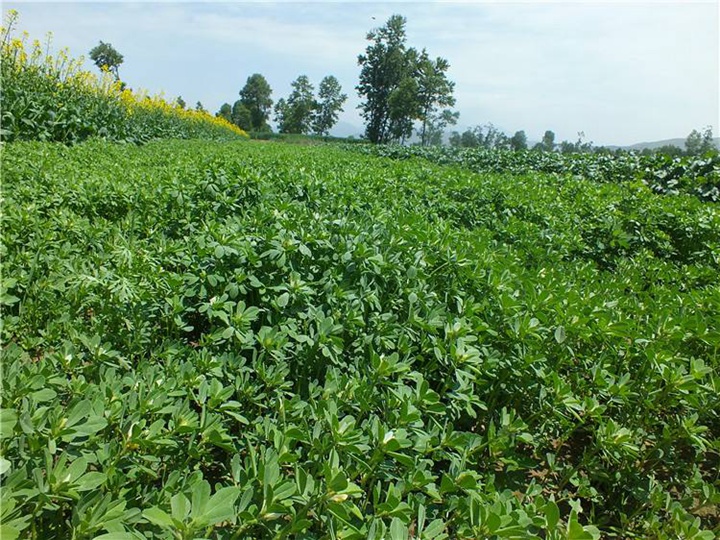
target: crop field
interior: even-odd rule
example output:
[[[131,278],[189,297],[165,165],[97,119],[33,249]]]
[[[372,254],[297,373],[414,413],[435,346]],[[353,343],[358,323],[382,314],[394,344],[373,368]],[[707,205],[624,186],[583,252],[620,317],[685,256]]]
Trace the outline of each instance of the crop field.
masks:
[[[333,147],[248,142],[158,141],[139,146],[91,140],[71,147],[53,143],[15,142],[2,146],[2,396],[1,425],[2,538],[124,540],[154,538],[454,539],[487,538],[677,538],[710,540],[720,533],[720,208],[694,191],[660,194],[640,180],[602,183],[574,174],[480,172],[412,157],[396,160]]]

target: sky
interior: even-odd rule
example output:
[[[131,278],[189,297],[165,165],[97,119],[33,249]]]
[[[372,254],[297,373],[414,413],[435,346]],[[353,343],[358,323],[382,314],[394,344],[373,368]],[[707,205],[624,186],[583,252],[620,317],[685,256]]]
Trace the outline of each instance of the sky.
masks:
[[[717,137],[720,125],[720,17],[718,1],[619,1],[575,2],[524,1],[406,2],[259,2],[3,2],[2,10],[15,9],[21,14],[18,28],[41,40],[51,30],[55,49],[67,47],[73,56],[85,56],[100,40],[111,43],[125,57],[119,73],[128,86],[181,97],[192,106],[198,101],[215,113],[223,102],[233,103],[249,75],[263,73],[272,88],[275,101],[290,94],[290,82],[305,73],[316,86],[326,74],[336,75],[348,97],[336,131],[338,135],[361,134],[364,125],[359,110],[357,57],[367,47],[366,33],[397,13],[406,17],[408,45],[450,61],[449,78],[455,82],[456,107],[461,117],[455,130],[490,122],[510,135],[523,129],[531,141],[540,140],[546,129],[555,131],[556,141],[577,139],[580,131],[596,145],[622,145],[687,136],[691,130],[711,125]],[[97,69],[87,60],[88,69]]]

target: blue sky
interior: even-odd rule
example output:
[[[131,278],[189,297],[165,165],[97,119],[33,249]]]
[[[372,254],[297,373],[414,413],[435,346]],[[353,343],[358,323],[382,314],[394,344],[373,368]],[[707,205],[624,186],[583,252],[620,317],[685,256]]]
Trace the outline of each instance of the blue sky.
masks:
[[[328,73],[337,76],[349,98],[341,118],[344,130],[363,131],[355,88],[358,78],[357,54],[364,52],[366,31],[383,24],[394,12],[407,16],[408,44],[448,59],[462,127],[491,122],[508,133],[524,129],[531,140],[539,140],[546,129],[555,130],[557,140],[576,140],[579,130],[597,144],[623,144],[685,136],[693,129],[712,125],[717,136],[720,123],[719,14],[717,1],[659,1],[647,2],[619,1],[589,2],[315,2],[74,2],[3,2],[3,11],[13,8],[20,12],[20,27],[39,39],[52,30],[55,47],[68,47],[74,56],[85,55],[100,40],[111,43],[126,57],[119,73],[130,86],[182,97],[191,105],[199,100],[214,113],[223,102],[233,102],[250,74],[263,73],[273,89],[275,100],[288,95],[291,83],[299,74],[307,74],[316,85]]]

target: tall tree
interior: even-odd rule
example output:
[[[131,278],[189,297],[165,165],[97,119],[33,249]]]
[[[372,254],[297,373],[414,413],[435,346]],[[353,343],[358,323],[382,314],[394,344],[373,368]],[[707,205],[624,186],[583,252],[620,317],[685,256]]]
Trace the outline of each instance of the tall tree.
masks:
[[[450,146],[455,147],[460,147],[461,145],[461,136],[459,132],[455,131],[453,131],[449,137],[448,143],[449,141]]]
[[[207,111],[204,107],[200,101],[197,101],[195,108],[196,111],[199,112],[203,112],[207,113]]]
[[[289,107],[286,98],[281,98],[275,103],[274,110],[274,120],[278,126],[278,132],[282,133],[286,133],[285,126],[286,118],[289,117]]]
[[[245,106],[241,100],[237,100],[232,106],[231,115],[231,122],[240,128],[246,131],[251,131],[253,128],[251,114],[250,110]]]
[[[272,90],[266,79],[260,74],[256,73],[248,77],[245,85],[240,92],[241,102],[250,113],[251,127],[250,129],[256,131],[267,131],[270,129],[268,123],[270,113],[273,102],[271,98]]]
[[[527,150],[527,137],[523,129],[519,131],[516,131],[514,135],[510,139],[510,147],[515,151]]]
[[[356,88],[360,97],[365,99],[359,107],[366,122],[366,136],[372,143],[383,143],[405,131],[406,119],[400,115],[400,109],[411,109],[407,106],[401,107],[399,97],[394,98],[395,110],[391,119],[390,95],[398,89],[404,96],[410,87],[407,83],[403,89],[399,90],[402,81],[413,75],[413,59],[418,57],[415,51],[406,47],[405,18],[400,15],[392,15],[383,27],[372,30],[367,34],[366,39],[371,42],[364,54],[358,56],[358,63],[361,67],[360,80]]]
[[[713,141],[712,126],[707,126],[702,132],[694,129],[692,131],[688,136],[685,142],[686,153],[689,155],[700,155],[716,148]]]
[[[224,103],[220,108],[216,116],[224,119],[232,123],[232,109],[229,103]]]
[[[476,128],[480,145],[488,149],[507,149],[510,145],[508,137],[491,123],[488,123],[484,126],[486,131],[483,137],[480,125]]]
[[[476,148],[481,145],[482,137],[482,133],[479,126],[474,129],[467,128],[462,134],[454,133],[451,137],[451,145],[467,148]]]
[[[185,109],[186,105],[186,103],[181,96],[178,96],[176,99],[176,104],[179,108],[184,109]]]
[[[342,106],[347,99],[347,95],[342,93],[342,88],[338,80],[334,76],[330,75],[323,78],[319,86],[317,103],[315,113],[313,120],[313,131],[319,135],[327,135],[332,127],[337,123],[339,113],[343,111]]]
[[[301,75],[295,81],[291,83],[292,91],[287,100],[280,100],[275,108],[276,120],[279,125],[279,131],[285,133],[293,133],[306,134],[310,132],[312,128],[313,115],[315,111],[316,105],[313,86],[306,75]]]
[[[455,83],[447,79],[447,71],[450,65],[446,59],[439,57],[433,60],[428,56],[427,51],[423,50],[417,62],[416,68],[418,115],[418,119],[421,123],[421,128],[418,133],[421,139],[421,144],[425,147],[428,143],[428,124],[434,116],[439,108],[455,106],[455,99],[453,94]]]
[[[546,130],[543,136],[542,141],[534,147],[543,151],[553,151],[555,148],[555,136],[554,132],[550,130]]]
[[[98,45],[91,49],[89,53],[90,57],[99,69],[106,69],[112,73],[117,81],[119,79],[119,66],[123,63],[124,59],[123,55],[118,52],[111,44],[100,41]]]

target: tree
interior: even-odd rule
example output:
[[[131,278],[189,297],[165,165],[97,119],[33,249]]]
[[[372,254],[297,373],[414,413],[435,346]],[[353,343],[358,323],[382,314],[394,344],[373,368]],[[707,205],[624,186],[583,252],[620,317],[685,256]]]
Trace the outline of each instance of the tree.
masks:
[[[416,68],[417,90],[418,118],[421,123],[421,129],[417,132],[421,139],[421,145],[425,147],[428,143],[427,131],[429,123],[440,107],[450,107],[455,105],[455,100],[453,96],[454,82],[448,80],[446,73],[450,66],[446,59],[439,57],[434,60],[430,59],[427,53],[424,49],[418,59]]]
[[[679,157],[683,155],[683,151],[680,147],[670,144],[666,144],[668,145],[663,145],[655,149],[654,152],[656,154],[661,154],[666,155],[672,157]]]
[[[387,104],[388,108],[387,139],[390,141],[398,141],[402,144],[412,135],[413,123],[418,114],[419,109],[417,81],[414,78],[408,77],[401,81],[399,86],[390,93]]]
[[[270,131],[268,123],[269,118],[273,101],[270,97],[272,93],[271,88],[266,79],[260,74],[256,73],[248,77],[245,85],[239,94],[241,98],[240,100],[244,106],[250,113],[250,129],[256,131]]]
[[[179,108],[184,109],[185,109],[186,105],[186,103],[181,96],[178,96],[176,100],[176,104]]]
[[[479,125],[476,129],[479,145],[489,149],[503,149],[508,148],[510,144],[508,137],[491,123],[485,125],[486,132],[484,136],[482,134],[482,129]]]
[[[196,111],[198,112],[202,112],[207,113],[207,111],[204,107],[200,101],[197,101],[195,108]]]
[[[482,134],[478,133],[478,129],[475,130],[471,129],[466,129],[460,137],[460,146],[467,148],[478,148],[481,144],[482,138]]]
[[[713,140],[712,126],[706,126],[702,133],[694,129],[692,131],[688,136],[685,142],[686,153],[689,155],[701,155],[709,151],[716,150]]]
[[[314,89],[306,75],[300,75],[291,85],[293,89],[287,100],[281,99],[275,107],[276,120],[279,125],[278,130],[283,133],[293,133],[306,134],[311,131],[314,112],[315,112],[316,104],[313,93]]]
[[[555,136],[554,132],[550,130],[546,130],[543,136],[542,141],[535,146],[535,148],[544,151],[553,151],[555,147],[555,142],[554,144]]]
[[[231,115],[231,122],[240,128],[246,131],[251,131],[253,127],[252,124],[252,120],[250,110],[243,104],[241,100],[237,100],[232,106]]]
[[[216,114],[217,117],[223,118],[229,122],[233,124],[232,115],[232,108],[229,103],[224,103]]]
[[[426,138],[427,144],[434,146],[441,145],[443,141],[443,136],[445,128],[449,125],[454,125],[457,123],[459,116],[459,112],[448,109],[444,109],[443,111],[435,114],[429,118],[427,123]]]
[[[575,153],[577,151],[576,146],[575,144],[569,141],[562,141],[559,145],[560,153],[565,154]]]
[[[519,131],[516,131],[514,135],[510,139],[510,147],[515,151],[521,151],[527,149],[527,137],[523,129]]]
[[[274,107],[274,120],[278,125],[278,132],[285,133],[285,126],[286,118],[290,116],[288,104],[285,98],[280,98],[276,103]]]
[[[584,142],[585,135],[583,131],[579,131],[578,134],[578,138],[575,143],[568,141],[562,141],[559,146],[560,152],[564,154],[586,152],[592,151],[592,142]]]
[[[330,75],[323,78],[319,86],[318,95],[315,112],[313,119],[313,131],[319,135],[327,135],[332,127],[337,123],[339,113],[343,111],[342,106],[347,99],[347,95],[342,93],[342,89],[340,84],[334,76]]]
[[[366,122],[365,136],[373,143],[384,143],[406,132],[407,120],[405,116],[413,108],[407,103],[403,103],[401,98],[405,98],[411,88],[407,82],[400,88],[404,80],[413,77],[413,62],[417,57],[416,51],[407,48],[405,43],[406,39],[405,29],[406,19],[400,15],[392,15],[383,27],[371,30],[365,38],[372,43],[366,47],[365,54],[358,56],[358,63],[361,67],[360,80],[356,88],[360,97],[365,99],[359,107]],[[393,92],[396,96],[391,100]]]
[[[702,136],[699,131],[693,129],[686,139],[685,144],[686,153],[689,155],[697,155],[700,153],[700,149],[702,142]]]
[[[102,70],[106,69],[114,75],[115,79],[119,81],[119,67],[123,62],[124,58],[111,44],[100,41],[98,45],[91,49],[89,53],[90,57],[98,68]]]

